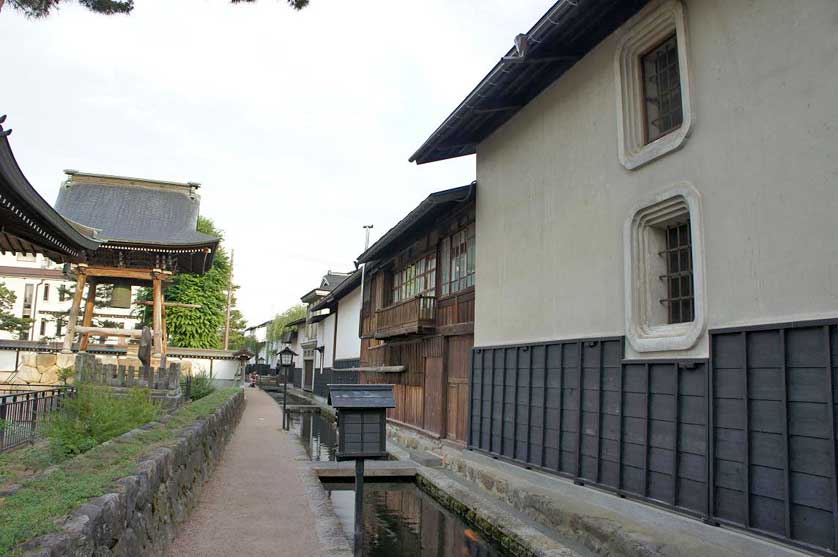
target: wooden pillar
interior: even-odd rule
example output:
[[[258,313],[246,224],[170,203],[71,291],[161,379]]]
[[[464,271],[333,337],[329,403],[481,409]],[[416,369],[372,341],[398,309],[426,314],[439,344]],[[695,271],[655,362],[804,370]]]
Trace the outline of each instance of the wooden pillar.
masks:
[[[73,299],[68,320],[67,332],[63,343],[62,353],[68,354],[72,354],[72,345],[75,334],[81,301],[87,278],[85,273],[87,265],[79,265],[77,268],[78,275],[76,289]]]
[[[91,280],[88,284],[88,291],[82,323],[83,326],[88,327],[92,326],[93,316],[95,309],[95,303],[97,283],[95,280]],[[83,352],[87,350],[89,343],[89,333],[83,333],[80,338],[79,352]]]
[[[162,338],[163,354],[167,353],[168,349],[168,337],[166,319],[166,304],[162,303],[162,317],[161,330]]]
[[[161,272],[157,270],[152,271],[153,281],[153,325],[153,351],[152,356],[158,358],[162,356],[163,352],[163,336],[162,332],[163,312],[162,287]]]

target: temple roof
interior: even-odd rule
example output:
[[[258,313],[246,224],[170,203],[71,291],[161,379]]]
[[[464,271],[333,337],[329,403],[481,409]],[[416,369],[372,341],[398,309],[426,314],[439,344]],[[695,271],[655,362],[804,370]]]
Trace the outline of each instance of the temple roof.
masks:
[[[99,242],[82,233],[66,220],[36,192],[19,167],[12,151],[7,137],[12,130],[6,130],[0,125],[0,224],[2,228],[0,235],[0,250],[24,253],[40,253],[57,262],[73,262],[85,260],[86,252],[97,249]],[[0,124],[4,121],[6,117],[0,117]]]
[[[196,231],[200,205],[200,197],[196,192],[197,184],[167,182],[65,171],[69,176],[60,191],[55,208],[67,219],[96,230],[96,239],[109,243],[141,244],[176,247],[185,246],[206,246],[218,244],[219,239]]]

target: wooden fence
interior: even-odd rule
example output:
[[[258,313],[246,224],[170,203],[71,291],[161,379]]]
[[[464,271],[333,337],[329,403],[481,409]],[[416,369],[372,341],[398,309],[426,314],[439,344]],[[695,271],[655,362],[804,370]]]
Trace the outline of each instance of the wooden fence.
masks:
[[[180,380],[180,363],[169,363],[167,367],[138,366],[138,367],[103,363],[92,354],[77,354],[76,359],[76,381],[79,381],[114,387],[143,387],[155,390],[175,391],[179,388]]]

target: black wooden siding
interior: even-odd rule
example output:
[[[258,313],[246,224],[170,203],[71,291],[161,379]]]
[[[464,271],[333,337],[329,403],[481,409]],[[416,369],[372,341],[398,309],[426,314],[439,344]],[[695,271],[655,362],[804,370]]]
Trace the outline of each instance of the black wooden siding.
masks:
[[[712,335],[711,358],[713,365],[713,440],[711,449],[715,465],[712,471],[712,510],[715,517],[724,522],[759,531],[774,537],[790,539],[812,547],[838,549],[838,493],[836,489],[836,386],[838,382],[835,354],[838,349],[838,334],[835,323],[815,324],[802,323],[772,328],[735,329],[716,332]]]
[[[472,362],[469,448],[534,468],[541,469],[690,514],[746,529],[824,553],[834,553],[838,547],[838,492],[836,448],[838,425],[838,321],[710,331],[711,352],[709,360],[677,360],[623,361],[624,338],[598,338],[473,349]]]
[[[350,371],[346,369],[325,368],[321,374],[319,370],[314,371],[314,393],[318,396],[328,399],[329,391],[328,384],[358,384],[360,381],[359,371]],[[353,362],[357,362],[357,360],[339,360],[336,364],[349,366]],[[349,362],[349,364],[342,363]]]
[[[706,365],[704,361],[684,363],[659,361],[623,364],[623,338],[609,338],[492,348],[478,348],[473,353],[471,448],[606,488],[697,513],[706,513],[705,407]]]

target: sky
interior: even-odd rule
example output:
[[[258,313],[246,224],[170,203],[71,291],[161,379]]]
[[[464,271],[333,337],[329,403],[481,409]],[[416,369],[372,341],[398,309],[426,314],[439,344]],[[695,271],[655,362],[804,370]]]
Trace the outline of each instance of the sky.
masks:
[[[0,13],[0,64],[4,86],[0,90],[0,114],[6,114],[12,148],[24,174],[46,200],[54,204],[65,169],[175,181],[201,182],[201,212],[224,231],[226,249],[234,251],[238,306],[251,326],[265,321],[294,304],[329,271],[350,271],[364,247],[364,224],[373,224],[371,242],[383,234],[431,192],[467,184],[475,178],[474,156],[417,166],[407,160],[512,45],[515,34],[527,31],[552,4],[554,0],[313,0],[303,11],[294,11],[282,0],[259,0],[254,4],[231,4],[224,0],[136,0],[132,15],[106,16],[92,13],[69,1],[47,19],[29,20],[6,5]]]

